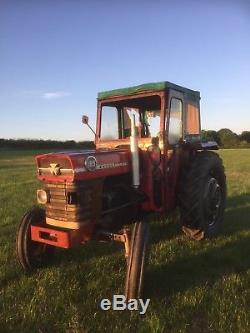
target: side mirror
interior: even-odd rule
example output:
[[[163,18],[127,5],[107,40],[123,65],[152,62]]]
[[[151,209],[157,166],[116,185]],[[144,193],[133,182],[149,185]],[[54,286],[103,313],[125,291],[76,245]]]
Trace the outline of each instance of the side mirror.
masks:
[[[88,125],[89,121],[89,117],[85,115],[83,115],[82,118],[82,123]]]
[[[92,131],[96,138],[96,134],[92,127],[89,125],[89,117],[85,115],[83,115],[82,118],[82,123],[88,126],[91,131]]]

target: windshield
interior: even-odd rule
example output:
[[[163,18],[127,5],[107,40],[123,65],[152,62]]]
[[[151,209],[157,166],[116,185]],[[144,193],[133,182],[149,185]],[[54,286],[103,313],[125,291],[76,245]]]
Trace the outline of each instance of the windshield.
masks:
[[[116,140],[130,137],[131,133],[131,121],[132,115],[135,115],[136,130],[139,137],[144,138],[150,138],[159,137],[160,133],[160,118],[161,100],[159,96],[155,95],[147,97],[115,102],[105,104],[102,106],[101,127],[101,140]]]

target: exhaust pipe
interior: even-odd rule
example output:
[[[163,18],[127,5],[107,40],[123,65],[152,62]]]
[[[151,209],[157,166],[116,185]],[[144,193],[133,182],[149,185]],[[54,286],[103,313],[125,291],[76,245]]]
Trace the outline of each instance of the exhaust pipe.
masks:
[[[131,123],[131,127],[130,146],[132,162],[132,186],[135,188],[139,188],[140,184],[139,165],[139,155],[138,144],[138,140],[136,132],[135,119],[135,115],[132,114]]]

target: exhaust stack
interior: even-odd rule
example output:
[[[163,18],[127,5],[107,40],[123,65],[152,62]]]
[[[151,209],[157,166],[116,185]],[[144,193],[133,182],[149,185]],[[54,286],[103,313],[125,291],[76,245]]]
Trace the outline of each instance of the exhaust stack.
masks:
[[[140,184],[139,167],[139,158],[138,141],[136,132],[135,119],[135,115],[132,115],[131,122],[131,127],[130,146],[132,162],[132,185],[134,188],[138,188]]]

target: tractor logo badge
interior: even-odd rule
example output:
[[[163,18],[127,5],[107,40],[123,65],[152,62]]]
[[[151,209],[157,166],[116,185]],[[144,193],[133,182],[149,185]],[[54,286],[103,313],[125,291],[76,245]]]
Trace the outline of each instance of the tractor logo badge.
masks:
[[[49,169],[52,175],[59,175],[60,173],[60,165],[56,163],[51,163]]]

